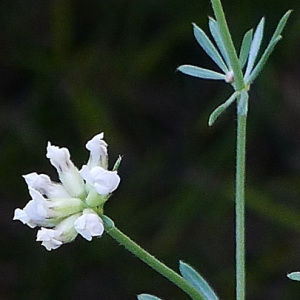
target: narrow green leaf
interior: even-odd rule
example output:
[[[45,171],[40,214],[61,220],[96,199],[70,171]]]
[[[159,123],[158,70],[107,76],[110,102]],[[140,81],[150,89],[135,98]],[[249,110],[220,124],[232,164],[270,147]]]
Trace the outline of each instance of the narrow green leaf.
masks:
[[[247,91],[243,90],[242,89],[239,100],[238,101],[237,112],[239,115],[246,116],[248,112],[248,102],[249,96]]]
[[[183,65],[176,69],[179,71],[185,74],[196,77],[204,79],[223,80],[225,80],[225,75],[214,71],[209,70],[194,66],[190,65]]]
[[[256,78],[263,68],[267,61],[269,57],[273,51],[276,45],[281,39],[282,38],[281,36],[277,36],[277,38],[272,41],[268,46],[257,64],[247,79],[245,80],[247,84],[251,84]]]
[[[280,36],[284,28],[285,27],[289,17],[292,11],[293,10],[288,10],[283,16],[280,20],[274,33],[271,39],[271,41],[275,40],[278,36]]]
[[[217,21],[210,17],[209,18],[209,26],[211,34],[213,37],[217,45],[217,46],[221,53],[227,65],[227,69],[231,69],[230,62],[224,43],[222,39]]]
[[[208,122],[209,126],[212,126],[219,116],[231,105],[240,93],[241,92],[234,92],[229,98],[228,100],[227,100],[222,104],[215,109],[211,114]]]
[[[248,60],[248,62],[244,78],[247,79],[247,78],[250,74],[252,70],[259,51],[261,44],[263,36],[263,33],[265,20],[266,19],[262,18],[258,25],[256,30],[255,31],[251,45]]]
[[[239,61],[241,66],[241,70],[244,67],[248,57],[252,41],[253,35],[253,29],[250,29],[250,30],[246,32],[243,38],[242,42],[239,57]]]
[[[137,296],[138,300],[161,300],[161,299],[155,296],[148,294],[141,294]]]
[[[217,296],[213,290],[200,274],[193,269],[192,267],[185,263],[181,261],[180,260],[179,266],[180,272],[183,277],[200,292],[204,296],[206,300],[218,300]]]
[[[199,44],[204,50],[219,67],[224,73],[228,73],[228,69],[218,51],[212,43],[208,37],[203,30],[193,23],[194,36]]]
[[[292,11],[293,10],[288,10],[280,20],[272,37],[268,45],[261,58],[247,79],[246,78],[247,83],[249,83],[253,82],[263,68],[268,59],[270,55],[273,51],[276,44],[280,41],[282,37],[280,34],[281,34],[283,30]]]

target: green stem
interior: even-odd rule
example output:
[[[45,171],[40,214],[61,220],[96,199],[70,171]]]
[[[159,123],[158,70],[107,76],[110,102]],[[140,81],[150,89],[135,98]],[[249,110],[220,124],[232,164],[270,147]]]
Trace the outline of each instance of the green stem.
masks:
[[[246,128],[247,112],[243,114],[238,113],[237,128],[237,142],[236,165],[236,191],[235,200],[236,222],[236,300],[245,300],[245,248],[245,163],[246,141]],[[234,84],[235,91],[240,91],[245,89],[245,84],[242,71],[236,51],[231,37],[220,0],[211,0],[212,5],[219,27],[222,39],[226,48],[235,79]],[[239,99],[236,104],[239,105]]]
[[[106,232],[119,243],[136,256],[156,271],[171,281],[192,298],[190,299],[199,300],[205,300],[204,296],[202,296],[198,290],[197,290],[182,277],[177,273],[165,265],[138,245],[127,236],[115,227],[114,223],[111,219],[106,216],[100,216],[103,220]]]
[[[238,115],[237,126],[237,142],[236,165],[236,193],[235,197],[236,223],[236,300],[245,300],[245,174],[246,130],[246,125],[247,115]]]
[[[227,52],[234,75],[235,81],[235,89],[238,91],[244,89],[245,85],[242,72],[236,51],[229,31],[224,12],[220,0],[211,0],[212,5],[216,19],[218,23],[222,39]]]

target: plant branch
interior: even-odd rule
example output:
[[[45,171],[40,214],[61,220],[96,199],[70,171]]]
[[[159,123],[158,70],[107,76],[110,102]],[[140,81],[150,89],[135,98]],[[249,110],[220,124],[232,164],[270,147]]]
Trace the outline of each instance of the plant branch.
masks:
[[[122,245],[129,251],[156,271],[171,281],[181,289],[187,294],[194,300],[204,300],[205,298],[200,292],[189,283],[182,277],[177,273],[165,265],[153,256],[151,255],[118,229],[115,227],[114,223],[111,219],[106,216],[100,216],[103,220],[106,232],[114,239],[120,244]]]

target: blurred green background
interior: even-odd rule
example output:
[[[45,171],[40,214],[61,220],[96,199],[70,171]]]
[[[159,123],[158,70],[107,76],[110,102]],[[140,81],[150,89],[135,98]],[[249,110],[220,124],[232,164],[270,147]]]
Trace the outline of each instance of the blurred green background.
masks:
[[[182,292],[128,253],[108,236],[88,242],[81,238],[49,253],[35,241],[36,230],[12,221],[14,209],[25,205],[29,198],[26,185],[20,175],[31,172],[46,173],[57,179],[54,169],[45,157],[47,141],[69,148],[74,162],[79,167],[87,161],[88,153],[84,147],[87,140],[97,133],[104,131],[112,164],[119,154],[124,155],[119,172],[123,181],[105,208],[118,227],[171,267],[177,270],[179,258],[191,264],[213,285],[221,299],[234,299],[234,208],[233,204],[235,161],[235,111],[233,107],[226,112],[211,129],[207,127],[209,113],[230,94],[231,89],[222,82],[197,80],[174,71],[178,66],[186,63],[216,69],[193,38],[191,21],[207,30],[207,16],[212,14],[210,2],[198,0],[156,0],[148,1],[136,0],[86,1],[64,0],[41,1],[31,0],[0,2],[0,91],[1,95],[0,120],[0,179],[1,204],[0,263],[0,299],[135,299],[135,295],[145,292],[152,293],[165,299],[189,299]],[[285,273],[300,269],[300,8],[299,1],[239,0],[226,0],[224,6],[235,43],[239,45],[244,32],[257,24],[262,15],[266,16],[266,38],[270,38],[278,20],[286,10],[292,8],[294,12],[284,32],[284,38],[279,44],[265,69],[251,89],[248,129],[247,172],[247,272],[248,299],[300,299],[300,283],[289,281]]]

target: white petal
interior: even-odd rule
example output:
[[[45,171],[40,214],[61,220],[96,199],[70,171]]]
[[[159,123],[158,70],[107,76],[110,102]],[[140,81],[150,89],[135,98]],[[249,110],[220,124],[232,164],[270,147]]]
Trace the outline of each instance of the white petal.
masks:
[[[87,165],[83,165],[80,171],[79,172],[81,176],[85,181],[91,185],[93,185],[93,179],[91,175],[89,167]]]
[[[60,148],[56,146],[52,146],[48,141],[47,152],[47,158],[49,158],[52,165],[56,168],[63,186],[72,197],[83,197],[86,193],[83,180],[80,175],[78,170],[70,159],[70,154],[67,148]]]
[[[49,222],[48,217],[49,217],[47,203],[40,193],[36,191],[31,188],[29,190],[33,200],[30,200],[26,205],[23,210],[19,209],[15,210],[14,220],[19,220],[23,223],[28,225],[29,227],[33,228],[37,226],[49,226],[53,225]]]
[[[97,236],[99,237],[103,235],[104,229],[103,223],[100,217],[93,210],[89,209],[85,209],[82,216],[79,217],[74,223],[74,227],[77,232],[83,237],[89,241],[91,241],[93,236]]]
[[[107,168],[107,162],[108,158],[107,151],[107,143],[103,140],[104,136],[103,132],[94,137],[86,143],[86,147],[90,152],[90,158],[88,164],[89,168],[91,168],[98,165],[102,166],[103,168]]]
[[[30,221],[31,221],[29,217],[25,211],[21,209],[17,208],[18,209],[15,209],[13,220],[18,220],[22,222],[23,224],[27,224],[29,227],[33,228],[37,226],[36,224],[31,224]]]
[[[58,173],[66,171],[70,168],[73,164],[70,159],[70,154],[68,149],[66,148],[60,148],[56,146],[51,145],[49,141],[47,147],[47,152],[46,157],[50,159],[51,164],[57,169]]]
[[[113,192],[118,186],[120,182],[120,178],[116,171],[109,171],[99,166],[94,167],[90,170],[89,171],[88,167],[84,166],[80,172],[81,175],[86,182],[93,186],[100,195],[106,195]]]
[[[120,178],[116,171],[112,171],[104,170],[103,168],[99,167],[94,167],[91,171],[92,176],[94,179],[94,186],[98,193],[102,195],[105,194],[112,193],[118,186],[120,182]]]
[[[47,229],[42,227],[38,232],[37,235],[37,241],[41,241],[43,246],[49,251],[53,250],[51,249],[56,249],[62,245],[63,243],[63,241],[61,239],[61,232],[57,230],[53,229]]]
[[[52,182],[48,175],[42,174],[38,174],[34,172],[23,176],[28,186],[38,191],[43,195],[44,195],[48,198],[66,198],[71,197],[61,184],[59,184]]]

